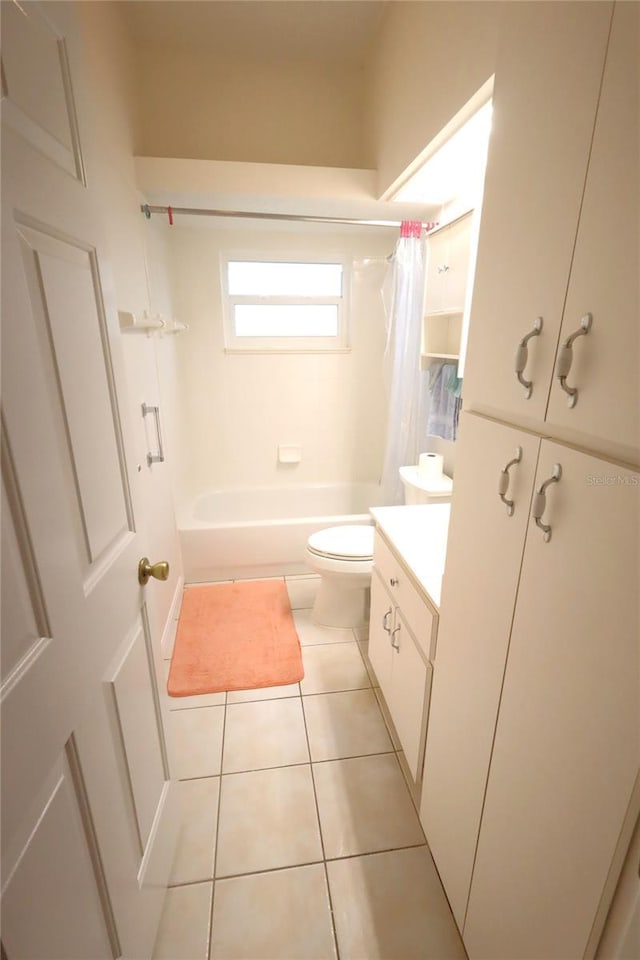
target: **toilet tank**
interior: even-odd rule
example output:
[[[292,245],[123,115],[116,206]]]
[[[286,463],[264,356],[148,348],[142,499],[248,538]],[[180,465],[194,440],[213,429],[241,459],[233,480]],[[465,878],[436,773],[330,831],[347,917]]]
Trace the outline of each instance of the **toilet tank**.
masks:
[[[451,500],[453,480],[445,474],[435,477],[426,478],[420,474],[419,466],[403,466],[398,469],[403,483],[405,504],[447,503]]]

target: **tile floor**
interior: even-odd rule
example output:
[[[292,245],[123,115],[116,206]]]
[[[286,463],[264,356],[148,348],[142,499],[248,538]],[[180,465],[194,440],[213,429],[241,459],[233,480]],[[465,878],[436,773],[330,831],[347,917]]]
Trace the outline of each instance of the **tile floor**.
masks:
[[[402,766],[402,755],[393,729],[385,720],[375,676],[367,665],[367,632],[318,627],[309,617],[317,584],[316,577],[285,578],[303,651],[305,676],[299,685],[169,700],[173,753],[183,808],[183,824],[153,960],[428,960],[452,960],[466,956],[429,852]]]

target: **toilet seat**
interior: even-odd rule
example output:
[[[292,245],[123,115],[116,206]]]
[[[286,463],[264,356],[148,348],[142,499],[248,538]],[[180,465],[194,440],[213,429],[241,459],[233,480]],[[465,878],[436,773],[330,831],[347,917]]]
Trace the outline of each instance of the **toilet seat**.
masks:
[[[373,561],[373,545],[374,527],[370,525],[361,525],[349,525],[327,528],[310,536],[307,545],[308,552],[316,557],[338,561],[360,563],[364,561]]]

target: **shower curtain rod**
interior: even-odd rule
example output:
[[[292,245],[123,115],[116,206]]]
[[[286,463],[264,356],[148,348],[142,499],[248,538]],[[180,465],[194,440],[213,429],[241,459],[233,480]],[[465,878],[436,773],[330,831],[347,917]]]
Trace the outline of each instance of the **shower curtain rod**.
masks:
[[[332,217],[290,214],[282,214],[252,211],[237,211],[142,204],[140,210],[148,220],[152,214],[163,214],[168,216],[170,224],[173,224],[173,215],[178,214],[194,216],[205,216],[227,218],[238,218],[279,221],[334,224],[356,226],[367,226],[399,228],[403,221],[399,220],[380,220]],[[430,236],[468,216],[471,211],[466,211],[442,224],[430,221],[423,224],[423,228]]]
[[[203,216],[268,220],[316,223],[328,223],[359,226],[400,227],[402,221],[344,218],[334,217],[271,213],[252,211],[235,211],[142,204],[140,209],[148,220],[154,214],[164,214],[169,216],[170,222],[174,214],[179,214],[195,216]]]

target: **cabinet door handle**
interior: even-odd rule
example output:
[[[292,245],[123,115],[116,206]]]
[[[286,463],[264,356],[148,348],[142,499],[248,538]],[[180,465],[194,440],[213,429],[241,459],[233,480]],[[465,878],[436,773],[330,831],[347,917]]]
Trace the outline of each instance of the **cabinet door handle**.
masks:
[[[519,445],[516,449],[514,458],[508,462],[501,471],[499,476],[498,491],[499,498],[507,506],[507,513],[510,518],[514,513],[514,501],[507,499],[506,495],[509,485],[509,472],[510,468],[521,461],[522,457],[522,449]]]
[[[546,508],[546,491],[549,485],[557,482],[561,479],[562,473],[561,464],[557,463],[553,465],[552,476],[542,483],[539,489],[534,495],[532,507],[532,516],[536,524],[544,532],[544,541],[549,542],[551,538],[551,526],[541,521]]]
[[[393,587],[397,586],[399,582],[398,578],[394,577],[390,577],[389,580],[390,585]]]
[[[527,380],[523,375],[525,369],[528,361],[528,341],[533,337],[539,336],[543,327],[543,317],[537,317],[532,330],[521,339],[516,350],[515,361],[515,371],[518,381],[525,389],[525,398],[529,399],[532,394],[533,382]]]
[[[401,626],[399,623],[390,634],[390,640],[392,647],[396,650],[400,649],[399,643],[394,643],[394,640],[396,633],[400,632]]]
[[[392,607],[390,607],[383,616],[382,621],[382,626],[384,631],[390,634],[390,629],[388,625],[388,619],[392,613]]]
[[[437,271],[439,274],[448,272],[450,270],[450,266],[446,264],[442,264],[437,267]]]
[[[562,390],[567,394],[567,404],[571,409],[576,405],[578,397],[578,391],[576,387],[571,387],[567,385],[566,380],[571,368],[573,357],[573,344],[577,337],[586,335],[590,331],[592,324],[592,315],[589,312],[580,319],[580,328],[566,339],[560,348],[557,360],[555,375],[559,382]]]

